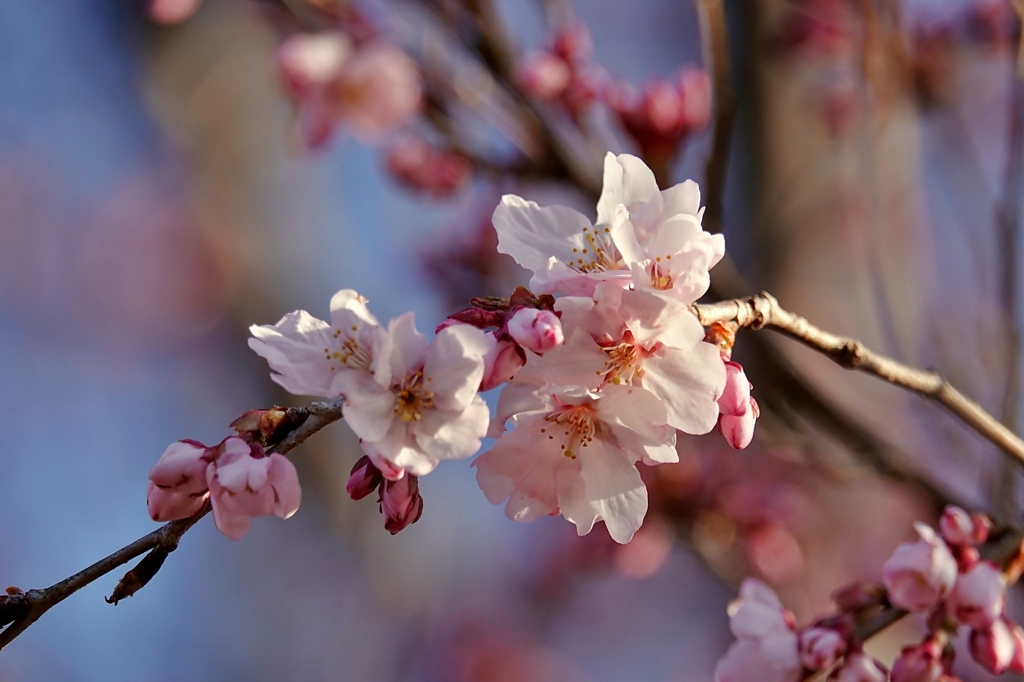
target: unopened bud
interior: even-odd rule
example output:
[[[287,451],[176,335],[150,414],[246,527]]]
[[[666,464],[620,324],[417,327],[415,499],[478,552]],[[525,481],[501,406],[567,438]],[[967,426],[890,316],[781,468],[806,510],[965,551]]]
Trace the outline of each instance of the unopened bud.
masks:
[[[343,64],[351,53],[350,41],[343,33],[326,32],[317,34],[299,33],[288,38],[277,49],[277,61],[282,80],[288,94],[297,99],[303,98],[316,89],[325,86],[337,77]]]
[[[1002,614],[1005,601],[1005,584],[999,567],[989,561],[982,561],[966,572],[960,575],[947,602],[950,613],[961,623],[977,630],[988,628]]]
[[[569,65],[562,59],[550,53],[545,52],[528,55],[521,64],[517,72],[517,81],[520,87],[526,95],[544,101],[553,100],[561,95],[569,84],[572,75]]]
[[[554,312],[532,308],[521,308],[508,320],[507,329],[510,336],[523,347],[538,354],[542,354],[564,343],[564,336],[562,326],[558,317]]]
[[[380,504],[381,510],[385,517],[385,529],[394,535],[419,520],[423,509],[423,500],[418,491],[418,477],[408,474],[396,481],[385,481],[381,487]]]
[[[1005,618],[998,618],[988,628],[971,631],[969,646],[971,654],[975,661],[994,674],[998,675],[1008,670],[1013,661],[1017,643],[1012,630]]]
[[[369,457],[364,455],[356,462],[351,471],[350,476],[346,484],[346,489],[353,500],[361,500],[376,490],[384,479],[381,472],[372,462]]]
[[[823,670],[832,666],[841,655],[846,651],[847,645],[844,637],[834,629],[819,627],[811,627],[801,632],[799,636],[799,648],[801,661],[804,666],[811,670]]]
[[[484,357],[484,373],[479,390],[487,391],[511,380],[525,363],[525,353],[514,343],[510,341],[497,341],[493,333],[487,333],[489,348]]]
[[[922,644],[903,648],[900,655],[894,663],[891,678],[892,682],[937,682],[943,674],[944,670],[941,659],[942,649],[938,642],[933,639],[929,639]]]
[[[974,523],[971,517],[965,510],[953,505],[947,505],[944,510],[939,520],[939,529],[944,540],[951,545],[966,545],[973,544],[974,530]]]

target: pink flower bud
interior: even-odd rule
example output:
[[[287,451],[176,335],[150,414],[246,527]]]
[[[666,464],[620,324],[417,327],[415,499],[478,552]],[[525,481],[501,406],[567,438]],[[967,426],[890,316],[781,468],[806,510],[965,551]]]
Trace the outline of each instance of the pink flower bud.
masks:
[[[519,308],[508,321],[507,330],[510,336],[523,347],[538,354],[542,354],[564,343],[564,337],[561,323],[558,317],[554,312],[532,308]]]
[[[544,52],[528,55],[519,66],[516,77],[519,86],[526,95],[544,101],[553,100],[561,95],[569,84],[572,75],[569,65],[562,59],[550,53]]]
[[[1017,646],[1017,640],[1009,624],[1005,618],[998,618],[986,629],[976,629],[971,632],[969,643],[970,652],[975,661],[994,674],[998,675],[1008,670],[1015,657]]]
[[[301,500],[301,490],[294,465],[286,458],[276,453],[267,457],[259,446],[252,446],[240,438],[230,436],[216,448],[216,460],[208,467],[206,477],[210,490],[216,526],[231,539],[238,540],[248,532],[253,517],[274,515],[287,519],[297,511]]]
[[[726,414],[721,414],[719,420],[719,430],[731,447],[735,449],[745,449],[752,440],[756,422],[759,415],[759,408],[755,399],[750,396],[749,401],[749,408],[741,415],[737,416]]]
[[[799,636],[800,657],[803,665],[810,670],[821,670],[831,667],[846,650],[847,646],[845,638],[837,631],[829,628],[817,627],[810,627],[801,632]]]
[[[951,545],[966,545],[973,544],[974,524],[970,515],[962,509],[952,505],[947,505],[944,510],[939,520],[939,529],[944,540]]]
[[[947,602],[947,606],[951,615],[961,623],[977,630],[987,629],[1002,613],[1005,600],[1005,585],[1000,569],[994,563],[982,561],[960,576]]]
[[[199,511],[206,502],[208,490],[206,479],[206,470],[209,464],[206,447],[194,441],[182,441],[169,445],[150,472],[150,483],[147,496],[147,504],[150,517],[155,521],[162,522],[189,517]]]
[[[858,653],[846,657],[842,666],[835,677],[833,682],[888,682],[889,676],[886,670],[874,659],[862,653]]]
[[[722,395],[718,400],[719,409],[723,415],[740,416],[746,413],[750,408],[751,385],[745,374],[743,367],[738,363],[730,361],[724,363],[726,368],[726,384]]]
[[[917,542],[901,544],[883,566],[882,581],[888,592],[892,605],[912,611],[925,611],[931,609],[952,590],[957,578],[957,563],[946,545],[930,527],[916,523],[915,527],[922,538]]]
[[[381,488],[380,505],[381,510],[385,517],[385,529],[394,535],[419,520],[423,509],[423,500],[418,491],[418,477],[408,474],[396,481],[387,480]]]
[[[464,156],[447,150],[437,149],[418,137],[407,135],[389,147],[386,157],[386,168],[400,182],[410,188],[437,198],[450,196],[463,187],[469,180],[472,174],[472,165]]]
[[[277,62],[283,85],[290,96],[297,99],[305,98],[334,80],[341,71],[343,65],[350,55],[352,50],[351,42],[345,34],[334,32],[326,32],[317,34],[299,33],[288,38],[277,49]]]
[[[484,373],[479,390],[488,391],[511,380],[525,363],[524,353],[516,344],[510,341],[497,341],[493,333],[487,333],[489,349],[484,358]]]
[[[919,645],[904,648],[892,667],[891,682],[937,682],[942,677],[944,670],[941,659],[941,646],[934,640],[930,639]]]
[[[1008,667],[1009,670],[1019,674],[1024,673],[1024,629],[1019,625],[1011,623],[1007,620],[1007,624],[1011,626],[1011,631],[1014,641],[1014,652]]]
[[[360,500],[376,490],[384,479],[380,470],[373,464],[368,456],[363,455],[356,463],[352,469],[346,488],[352,500]]]

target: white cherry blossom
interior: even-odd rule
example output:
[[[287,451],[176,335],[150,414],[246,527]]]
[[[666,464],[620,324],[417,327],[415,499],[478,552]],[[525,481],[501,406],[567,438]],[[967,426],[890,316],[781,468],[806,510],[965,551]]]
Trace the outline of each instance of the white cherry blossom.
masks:
[[[488,427],[489,413],[487,406],[477,393],[484,371],[484,356],[489,346],[483,332],[468,325],[454,325],[441,330],[431,345],[415,328],[412,312],[391,320],[373,374],[367,371],[339,373],[333,386],[345,399],[344,418],[357,435],[365,452],[388,480],[398,480],[407,472],[421,477],[433,470],[441,459],[467,458],[478,450]]]
[[[512,520],[527,521],[558,513],[575,524],[580,535],[588,534],[597,520],[603,519],[611,537],[622,544],[629,541],[642,523],[647,509],[647,492],[635,465],[636,461],[677,462],[674,431],[666,425],[665,406],[650,393],[636,386],[610,385],[600,393],[585,391],[553,393],[520,383],[518,377],[506,390],[513,389],[514,428],[503,434],[495,445],[475,461],[478,482],[489,500],[496,505],[507,499],[506,514]]]
[[[338,376],[350,371],[372,372],[375,368],[374,359],[386,335],[366,306],[367,300],[350,288],[336,293],[330,302],[331,324],[321,320],[302,310],[289,313],[274,325],[251,325],[250,331],[254,337],[248,340],[250,348],[267,360],[272,370],[271,378],[292,394],[324,397],[337,397],[340,391],[332,384]]]

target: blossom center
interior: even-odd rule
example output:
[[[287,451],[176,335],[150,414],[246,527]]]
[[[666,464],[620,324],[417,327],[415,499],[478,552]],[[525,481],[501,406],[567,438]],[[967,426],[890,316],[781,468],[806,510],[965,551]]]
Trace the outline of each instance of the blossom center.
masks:
[[[362,346],[355,337],[359,327],[353,325],[348,333],[338,328],[334,330],[332,336],[338,345],[333,351],[329,348],[324,349],[325,357],[331,367],[331,371],[336,371],[340,368],[335,363],[349,368],[369,370],[372,362],[372,356],[370,350]]]
[[[658,256],[651,261],[647,268],[652,282],[652,287],[657,290],[668,290],[672,288],[673,282],[673,278],[667,264],[662,262],[662,257]],[[668,255],[665,260],[670,260],[672,255]]]
[[[396,400],[394,412],[404,422],[420,421],[423,411],[432,407],[434,394],[424,386],[422,369],[406,378],[396,390]]]
[[[583,273],[601,272],[612,270],[623,269],[618,253],[610,239],[610,228],[583,227],[583,238],[587,245],[581,248],[572,248],[576,260],[570,260],[568,265],[577,271]]]
[[[608,356],[608,360],[604,362],[606,369],[603,382],[614,384],[632,384],[634,378],[642,378],[644,374],[643,359],[649,353],[642,347],[637,345],[631,331],[627,330],[619,343],[607,346],[602,348]]]
[[[582,448],[586,448],[594,439],[597,427],[594,411],[591,405],[570,405],[548,415],[543,419],[554,424],[551,430],[557,432],[547,436],[554,441],[559,429],[567,441],[561,445],[562,454],[568,458],[575,460]],[[549,430],[543,427],[540,433],[545,433]]]

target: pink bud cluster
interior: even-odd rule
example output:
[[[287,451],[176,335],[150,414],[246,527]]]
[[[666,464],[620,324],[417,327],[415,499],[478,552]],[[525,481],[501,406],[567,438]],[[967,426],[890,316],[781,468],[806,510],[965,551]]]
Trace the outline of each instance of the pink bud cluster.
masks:
[[[584,24],[572,21],[556,31],[549,49],[528,54],[518,66],[517,75],[518,86],[528,96],[545,102],[557,102],[576,122],[587,107],[600,97],[605,87],[605,72],[589,63],[592,50],[592,41],[589,31]]]
[[[730,606],[731,626],[739,641],[725,654],[716,673],[716,682],[795,682],[814,672],[829,669],[845,656],[834,679],[904,682],[957,682],[951,670],[955,654],[949,641],[961,626],[969,628],[969,649],[974,660],[992,673],[1024,672],[1024,630],[1005,616],[1005,581],[999,566],[979,559],[978,545],[986,541],[991,525],[987,517],[951,506],[946,508],[939,522],[941,535],[922,523],[915,526],[920,539],[900,545],[882,568],[882,587],[855,585],[838,591],[834,598],[841,611],[797,632],[775,595],[766,586],[748,579],[741,588],[739,601]],[[864,654],[852,626],[887,604],[909,611],[928,614],[928,632],[921,643],[905,647],[893,665],[891,675]]]
[[[385,529],[394,535],[419,520],[423,509],[423,500],[418,491],[418,477],[409,474],[396,481],[385,479],[381,472],[367,456],[363,456],[355,463],[345,488],[353,500],[361,500],[376,491],[378,495],[378,506],[385,520]]]
[[[679,146],[690,134],[707,126],[711,116],[711,81],[706,71],[698,67],[686,67],[672,79],[659,79],[648,84],[641,94],[627,84],[619,84],[608,92],[607,100],[623,128],[635,141],[643,156],[659,164],[666,163],[674,157]]]
[[[253,517],[273,515],[287,519],[297,511],[301,500],[301,491],[294,465],[280,454],[266,454],[260,446],[237,436],[231,436],[212,448],[191,440],[170,444],[151,471],[147,503],[152,520],[163,522],[189,517],[200,511],[209,499],[218,529],[232,539],[239,540],[248,532]]]
[[[303,143],[310,148],[318,148],[329,140],[336,125],[341,123],[359,138],[374,138],[407,123],[419,110],[422,94],[420,77],[414,61],[399,48],[376,38],[359,44],[343,32],[314,33],[298,33],[285,40],[278,48],[277,61],[284,89],[296,105],[298,133]]]
[[[421,138],[412,134],[403,136],[389,147],[385,161],[386,167],[393,177],[406,186],[435,198],[443,198],[453,195],[465,186],[470,179],[473,169],[470,161],[462,155],[450,150],[434,147]]]

